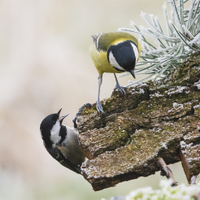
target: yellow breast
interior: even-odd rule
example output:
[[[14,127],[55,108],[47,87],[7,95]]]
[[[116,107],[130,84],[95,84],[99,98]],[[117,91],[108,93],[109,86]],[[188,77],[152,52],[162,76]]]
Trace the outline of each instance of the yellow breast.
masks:
[[[110,65],[107,59],[107,52],[103,51],[98,51],[95,46],[95,44],[92,44],[91,48],[90,49],[92,59],[97,70],[99,74],[103,74],[104,72],[109,73],[119,73],[122,72],[115,69],[115,68]]]

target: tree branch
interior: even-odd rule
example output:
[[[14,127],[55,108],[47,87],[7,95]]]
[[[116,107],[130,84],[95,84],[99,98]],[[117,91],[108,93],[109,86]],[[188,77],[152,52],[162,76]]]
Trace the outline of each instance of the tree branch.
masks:
[[[170,168],[166,165],[165,161],[161,158],[158,158],[158,163],[160,167],[161,173],[160,172],[161,176],[166,176],[168,180],[169,179],[171,178],[173,182],[172,181],[172,186],[176,186],[178,185],[177,182],[176,182],[172,172]]]
[[[114,91],[111,97],[101,102],[104,108],[105,114],[99,114],[96,110],[96,104],[93,104],[91,108],[85,108],[77,119],[77,124],[79,132],[79,141],[83,150],[89,159],[82,166],[82,174],[92,185],[94,190],[99,190],[113,186],[120,182],[135,179],[141,176],[149,176],[159,170],[157,163],[158,158],[162,157],[167,164],[175,163],[181,160],[188,164],[183,164],[185,170],[188,174],[187,176],[188,180],[200,173],[200,163],[195,167],[194,163],[195,159],[200,154],[196,148],[196,144],[199,149],[200,139],[199,129],[200,113],[200,57],[200,53],[196,53],[178,68],[162,80],[155,82],[149,82],[126,89],[126,96],[121,96],[118,91]],[[183,142],[187,144],[193,144],[196,153],[190,162],[188,161],[189,153],[185,153]]]

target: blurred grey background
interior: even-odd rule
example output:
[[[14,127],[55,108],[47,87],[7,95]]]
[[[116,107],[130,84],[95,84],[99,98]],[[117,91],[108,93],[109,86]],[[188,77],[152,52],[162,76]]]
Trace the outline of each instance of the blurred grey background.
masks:
[[[121,27],[131,28],[130,21],[134,21],[138,25],[147,26],[140,16],[141,11],[151,14],[157,15],[161,22],[164,23],[164,18],[162,10],[163,0],[72,0],[0,0],[0,90],[1,94],[0,105],[0,199],[17,200],[15,199],[42,200],[64,199],[71,200],[85,200],[89,199],[96,200],[103,198],[109,199],[111,196],[128,194],[132,189],[151,185],[154,189],[158,188],[160,177],[159,173],[149,177],[121,183],[114,187],[95,193],[88,182],[81,176],[74,173],[63,167],[48,154],[43,146],[39,128],[42,119],[48,114],[56,112],[63,107],[62,114],[71,113],[64,121],[65,125],[72,126],[72,120],[80,107],[87,102],[94,103],[97,98],[97,80],[98,74],[90,58],[89,47],[92,42],[91,35],[96,33],[114,31]],[[115,85],[113,74],[105,74],[101,92],[101,99],[109,97]],[[177,181],[187,183],[180,163],[170,166]],[[118,79],[122,85],[126,85],[131,76]]]

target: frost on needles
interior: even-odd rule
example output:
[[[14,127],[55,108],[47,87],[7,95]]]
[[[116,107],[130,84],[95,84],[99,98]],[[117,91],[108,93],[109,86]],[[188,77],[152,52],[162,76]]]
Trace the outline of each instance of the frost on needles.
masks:
[[[149,27],[137,26],[134,22],[130,22],[134,29],[122,28],[118,30],[125,31],[135,33],[140,35],[139,41],[141,42],[142,48],[141,58],[137,65],[135,70],[136,74],[141,74],[145,75],[145,77],[136,82],[130,81],[129,86],[147,79],[151,78],[155,80],[159,79],[167,75],[170,71],[174,69],[183,62],[191,55],[197,51],[200,51],[200,0],[169,0],[163,4],[163,9],[165,21],[166,31],[164,31],[158,19],[158,17],[151,14],[148,17],[146,13],[141,12],[141,16],[145,21]],[[190,5],[188,9],[184,8],[187,1]]]

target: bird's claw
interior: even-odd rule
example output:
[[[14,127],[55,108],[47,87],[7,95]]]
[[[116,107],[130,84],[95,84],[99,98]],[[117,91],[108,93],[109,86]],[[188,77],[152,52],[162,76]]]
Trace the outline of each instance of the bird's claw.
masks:
[[[96,108],[99,113],[104,113],[103,108],[100,101],[97,101],[96,104]]]
[[[125,87],[121,87],[120,85],[116,85],[116,87],[114,89],[118,90],[122,95],[126,95]]]
[[[78,112],[77,113],[75,117],[72,121],[74,124],[74,128],[77,128],[77,125],[76,121],[78,116],[82,111],[85,107],[91,107],[91,104],[89,103],[84,104],[82,107],[80,107]]]

